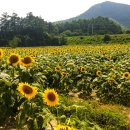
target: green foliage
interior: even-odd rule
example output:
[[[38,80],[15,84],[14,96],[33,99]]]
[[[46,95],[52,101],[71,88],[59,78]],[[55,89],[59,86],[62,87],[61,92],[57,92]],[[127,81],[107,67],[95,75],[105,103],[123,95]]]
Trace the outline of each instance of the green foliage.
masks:
[[[9,41],[9,47],[16,48],[14,47],[18,47],[19,43],[21,42],[20,38],[15,36],[12,40]]]
[[[9,16],[8,13],[3,13],[1,18],[0,19],[0,29],[1,27],[0,34],[0,46],[7,46],[14,47],[21,46],[19,47],[36,46],[42,46],[49,45],[47,46],[54,45],[62,45],[66,44],[66,42],[65,38],[58,36],[58,30],[57,26],[53,25],[53,23],[44,21],[41,17],[35,16],[30,12],[31,13],[28,13],[26,17],[22,18],[21,18],[15,13],[12,14],[12,16]]]
[[[63,97],[62,98],[62,103],[58,108],[53,110],[54,111],[58,111],[58,115],[60,122],[65,123],[65,122],[69,122],[70,125],[76,125],[77,130],[83,129],[81,130],[92,129],[100,129],[98,130],[105,129],[124,129],[128,130],[129,128],[129,127],[126,121],[126,116],[124,116],[122,112],[121,114],[119,111],[119,109],[108,108],[104,108],[99,105],[101,104],[96,101],[91,100],[89,101],[81,101],[77,99],[77,101],[73,101],[74,99]],[[63,114],[64,112],[64,116]]]
[[[13,79],[12,76],[9,75],[5,73],[1,73],[0,76],[0,84],[2,87],[0,89],[0,113],[1,117],[0,115],[0,124],[4,122],[4,120],[10,116],[12,116],[16,114],[17,108],[16,106],[17,102],[17,98],[16,94],[17,95],[15,91],[16,90],[16,86],[13,82],[12,84]]]
[[[105,43],[110,41],[111,39],[110,35],[106,34],[106,36],[105,34],[103,40]]]
[[[104,41],[104,36],[106,37],[106,35],[95,35],[93,36],[82,36],[82,39],[81,36],[75,36],[67,37],[67,44],[70,45],[74,45],[72,44],[76,45],[91,44],[102,44],[106,41]],[[117,35],[109,35],[109,39],[107,39],[107,43],[129,43],[130,41],[130,35],[128,34],[119,34]],[[107,36],[108,38],[108,35]]]
[[[129,34],[130,34],[130,30],[127,30],[126,33]]]
[[[108,34],[118,34],[122,33],[122,27],[121,29],[120,25],[115,24],[112,20],[107,19],[109,18],[100,17],[96,17],[98,18],[86,19],[81,19],[73,21],[67,22],[65,22],[58,24],[57,25],[59,29],[59,33],[69,36],[74,36],[87,35],[91,35]]]

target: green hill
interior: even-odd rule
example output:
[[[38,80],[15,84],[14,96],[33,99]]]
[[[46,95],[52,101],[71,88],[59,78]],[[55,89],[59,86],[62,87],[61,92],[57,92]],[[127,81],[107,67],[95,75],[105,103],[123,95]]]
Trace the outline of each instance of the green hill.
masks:
[[[130,28],[130,5],[129,5],[118,3],[107,1],[106,2],[100,3],[93,6],[83,13],[78,16],[67,20],[68,21],[76,20],[81,19],[87,19],[94,18],[99,16],[112,18],[113,19],[117,21],[121,24],[129,28]]]

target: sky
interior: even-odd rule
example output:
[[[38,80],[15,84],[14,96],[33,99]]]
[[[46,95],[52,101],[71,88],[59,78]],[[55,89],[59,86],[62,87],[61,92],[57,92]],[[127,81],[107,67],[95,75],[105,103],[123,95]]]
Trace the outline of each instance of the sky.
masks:
[[[32,12],[35,16],[40,16],[46,21],[52,22],[62,20],[69,19],[69,18],[77,16],[82,13],[89,9],[89,8],[95,4],[97,4],[106,1],[107,0],[104,0],[0,0],[0,16],[3,12],[7,12],[10,15],[14,12],[18,14],[18,16],[23,17],[25,17],[28,12]],[[130,6],[130,0],[108,0],[107,1],[110,1],[120,3],[129,4]]]

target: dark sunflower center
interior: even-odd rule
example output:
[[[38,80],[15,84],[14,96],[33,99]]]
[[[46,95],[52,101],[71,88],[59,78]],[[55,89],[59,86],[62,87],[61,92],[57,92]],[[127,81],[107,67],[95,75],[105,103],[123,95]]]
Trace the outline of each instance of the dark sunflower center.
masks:
[[[1,56],[1,51],[0,54]]]
[[[54,93],[53,92],[49,92],[48,95],[48,99],[53,102],[54,100],[55,102],[56,97]]]
[[[13,55],[9,58],[10,63],[14,63],[18,62],[19,58],[17,57],[19,56]]]
[[[29,57],[25,57],[23,60],[24,63],[27,64],[31,63],[31,58]]]
[[[65,128],[60,128],[60,130],[65,130]],[[67,129],[66,128],[66,130],[67,130]]]
[[[56,70],[60,71],[59,70],[61,69],[57,67]]]
[[[125,74],[125,77],[128,77],[128,74]]]
[[[98,75],[102,74],[100,73],[102,72],[98,72]]]
[[[85,71],[85,69],[83,68],[81,68],[81,71]]]
[[[68,130],[68,127],[66,127],[66,130]]]
[[[66,75],[66,73],[63,73],[64,78]]]
[[[24,85],[23,90],[25,94],[31,94],[33,92],[32,88],[26,85]]]

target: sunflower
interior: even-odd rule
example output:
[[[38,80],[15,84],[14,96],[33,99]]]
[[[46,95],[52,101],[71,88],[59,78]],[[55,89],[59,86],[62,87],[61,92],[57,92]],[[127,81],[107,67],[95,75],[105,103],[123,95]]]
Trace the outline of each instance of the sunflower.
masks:
[[[109,61],[112,60],[112,56],[108,56],[107,58]]]
[[[130,77],[130,73],[128,72],[124,72],[122,77],[126,79],[129,79]]]
[[[80,67],[80,71],[81,73],[85,72],[86,69],[84,67]]]
[[[68,73],[64,72],[61,72],[61,77],[63,78],[67,77]]]
[[[61,70],[61,68],[62,67],[59,66],[55,67],[55,71],[58,72],[62,71]]]
[[[53,130],[76,130],[76,129],[69,126],[63,125],[57,125],[55,129]]]
[[[109,68],[109,65],[107,64],[104,65],[105,68]]]
[[[17,54],[11,54],[7,60],[7,63],[13,66],[14,66],[18,65],[20,60],[20,56]]]
[[[3,51],[4,50],[0,49],[0,60],[3,56]]]
[[[59,104],[59,97],[57,93],[54,89],[46,89],[43,94],[43,98],[44,102],[47,102],[45,103],[49,106],[55,106]]]
[[[19,85],[17,89],[20,93],[24,95],[26,98],[31,99],[34,97],[35,97],[35,96],[37,93],[37,89],[36,88],[32,86],[27,83],[19,83]]]
[[[107,82],[110,83],[110,84],[115,82],[115,79],[110,77],[110,78],[107,79]]]
[[[30,66],[32,66],[33,62],[33,58],[29,56],[24,57],[22,60],[21,58],[21,63],[20,64],[27,67]]]
[[[101,71],[97,70],[99,71],[96,71],[96,75],[99,76],[101,75]]]

